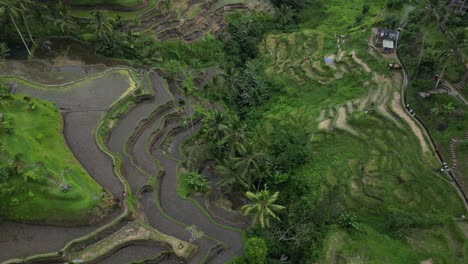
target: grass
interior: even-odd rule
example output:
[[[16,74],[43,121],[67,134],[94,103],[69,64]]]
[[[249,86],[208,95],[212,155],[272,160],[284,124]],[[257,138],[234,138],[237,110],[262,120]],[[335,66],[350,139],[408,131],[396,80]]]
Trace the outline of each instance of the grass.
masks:
[[[454,238],[460,235],[458,230],[454,230],[449,227],[443,225],[439,228],[420,230],[413,230],[410,235],[409,242],[413,247],[408,247],[404,241],[393,239],[386,235],[382,234],[367,226],[360,232],[348,232],[341,230],[333,230],[327,235],[326,242],[326,246],[322,253],[325,257],[325,262],[329,263],[337,259],[343,260],[343,262],[363,261],[366,263],[419,263],[422,261],[431,259],[433,263],[462,263],[464,259],[457,254],[463,255],[463,248],[464,242]],[[456,254],[450,254],[452,246],[457,248]]]
[[[37,168],[38,163],[44,164],[38,174],[38,180],[31,180],[27,181],[22,177],[10,179],[9,184],[15,188],[11,194],[2,193],[1,214],[8,219],[24,221],[55,223],[87,223],[95,210],[98,209],[95,214],[99,216],[100,206],[105,208],[108,203],[109,195],[93,180],[79,163],[70,151],[65,142],[62,133],[62,120],[57,108],[52,103],[34,99],[25,99],[23,95],[17,94],[12,99],[0,101],[0,112],[4,113],[5,119],[14,124],[14,134],[0,134],[0,139],[9,157],[19,154],[23,155],[21,167],[25,169],[30,168]],[[60,188],[50,180],[52,178],[58,182],[71,185],[71,189],[67,192],[62,192]],[[70,173],[62,173],[65,168],[69,168]]]
[[[387,1],[351,1],[331,0],[323,4],[323,8],[309,8],[299,14],[300,24],[294,32],[267,35],[259,48],[273,82],[284,89],[261,108],[253,109],[248,116],[255,118],[251,125],[261,127],[271,122],[277,122],[286,116],[303,113],[310,118],[309,127],[314,132],[311,138],[313,152],[312,159],[292,174],[291,181],[281,192],[288,197],[283,201],[290,208],[327,199],[331,192],[340,202],[331,211],[350,210],[356,213],[364,228],[362,232],[349,233],[338,228],[332,230],[325,241],[322,256],[326,263],[338,260],[345,262],[363,261],[367,263],[415,263],[431,258],[437,263],[461,263],[466,255],[463,249],[464,239],[454,239],[459,231],[454,231],[452,217],[459,217],[465,210],[456,192],[442,176],[437,174],[437,163],[433,163],[434,157],[424,158],[418,141],[404,121],[404,129],[379,114],[366,115],[361,110],[347,115],[347,122],[359,135],[355,135],[335,129],[328,132],[318,132],[316,119],[322,110],[336,109],[349,100],[356,100],[373,90],[384,88],[373,80],[373,75],[362,71],[362,67],[345,56],[342,61],[336,61],[337,67],[345,66],[350,70],[339,78],[334,77],[336,71],[324,64],[323,57],[338,51],[335,34],[346,35],[342,49],[348,53],[353,50],[372,70],[387,78],[392,78],[386,67],[387,59],[369,54],[367,42],[372,24],[388,13],[398,13],[398,10],[388,10],[379,15]],[[391,236],[385,225],[386,217],[392,207],[417,214],[431,223],[414,229],[400,238]],[[364,3],[369,3],[371,7],[369,12],[360,23],[355,23]],[[457,125],[452,124],[453,134],[460,134]],[[392,93],[400,90],[400,84],[394,83]]]

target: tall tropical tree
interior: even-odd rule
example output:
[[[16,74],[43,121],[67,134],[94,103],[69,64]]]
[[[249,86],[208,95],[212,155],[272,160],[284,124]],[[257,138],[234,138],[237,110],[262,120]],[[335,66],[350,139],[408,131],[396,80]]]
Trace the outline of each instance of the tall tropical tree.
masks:
[[[63,1],[59,1],[54,7],[55,9],[53,13],[54,19],[54,23],[60,30],[63,33],[67,32],[72,25],[76,25],[74,21],[72,21],[69,11],[69,8],[65,5],[64,5]]]
[[[25,47],[28,52],[29,55],[31,55],[31,52],[23,36],[23,35],[17,25],[16,20],[17,19],[18,19],[20,15],[22,10],[19,8],[18,3],[16,0],[0,0],[0,15],[3,15],[12,22]]]
[[[258,223],[264,228],[269,226],[269,221],[270,217],[280,221],[279,217],[274,213],[285,209],[285,207],[280,205],[274,204],[278,198],[280,192],[276,192],[270,196],[270,192],[267,190],[263,190],[256,193],[249,192],[251,191],[246,192],[246,195],[249,200],[251,200],[251,204],[245,205],[241,208],[242,213],[247,216],[248,215],[253,215],[253,223],[254,225]]]
[[[245,147],[243,151],[241,152],[239,157],[233,158],[235,162],[234,167],[239,174],[239,177],[245,180],[249,185],[249,189],[253,187],[256,182],[257,184],[257,190],[258,190],[263,179],[266,176],[270,173],[270,166],[269,162],[268,157],[265,153],[257,151],[252,143],[248,143]]]
[[[240,74],[238,70],[233,66],[228,66],[225,71],[223,75],[223,78],[224,82],[220,85],[223,89],[220,91],[225,97],[228,101],[235,99],[239,94],[239,84]]]
[[[228,117],[226,113],[221,111],[215,111],[204,112],[204,118],[202,122],[202,133],[206,134],[207,139],[211,140],[213,142],[219,142],[223,141],[228,134],[230,129],[228,125]]]
[[[23,22],[26,28],[30,39],[33,44],[36,45],[29,28],[27,20],[25,15],[30,12],[31,12],[32,9],[35,8],[35,4],[33,1],[29,0],[17,0]]]
[[[103,12],[104,11],[94,11],[90,13],[94,16],[93,17],[89,26],[92,31],[97,34],[100,38],[104,38],[108,41],[106,42],[110,42],[109,37],[109,35],[112,31],[112,20],[107,17]]]
[[[229,118],[227,125],[228,127],[227,133],[224,138],[224,140],[228,145],[229,151],[232,155],[236,155],[239,153],[245,152],[248,139],[250,133],[246,129],[246,125],[242,123],[240,119],[237,115],[234,115]]]
[[[238,173],[237,169],[235,165],[236,161],[232,158],[230,157],[223,160],[222,159],[222,164],[216,166],[216,171],[218,172],[225,177],[221,182],[219,185],[223,187],[227,187],[229,191],[230,189],[231,191],[234,186],[238,186],[246,190],[251,189],[252,185],[249,179],[242,178],[242,174]]]

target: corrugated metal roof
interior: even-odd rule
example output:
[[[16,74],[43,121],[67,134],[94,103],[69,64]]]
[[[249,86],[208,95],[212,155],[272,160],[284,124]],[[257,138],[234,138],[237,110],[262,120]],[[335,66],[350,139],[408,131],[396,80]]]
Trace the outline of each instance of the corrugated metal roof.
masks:
[[[394,42],[390,40],[385,40],[384,38],[383,43],[383,48],[389,48],[393,49],[394,47]]]

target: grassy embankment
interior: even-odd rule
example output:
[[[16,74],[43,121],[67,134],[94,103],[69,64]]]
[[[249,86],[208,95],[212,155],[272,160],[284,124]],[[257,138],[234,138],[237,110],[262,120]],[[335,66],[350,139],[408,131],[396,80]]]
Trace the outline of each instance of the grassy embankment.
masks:
[[[1,99],[0,104],[0,112],[4,114],[4,120],[13,125],[13,133],[0,133],[0,141],[3,147],[5,155],[0,159],[0,166],[5,168],[10,163],[19,171],[8,178],[4,178],[0,211],[2,216],[12,220],[68,224],[79,223],[87,223],[93,217],[99,217],[100,211],[99,207],[107,207],[110,203],[108,194],[93,180],[79,163],[70,151],[65,142],[62,133],[62,118],[56,106],[49,102],[24,97],[23,95],[18,94],[9,99]],[[12,158],[18,154],[22,156],[19,161],[13,163]],[[67,192],[62,192],[61,187],[68,184],[71,186]]]
[[[291,180],[279,187],[282,199],[280,203],[287,206],[296,221],[302,211],[319,209],[322,221],[331,221],[338,211],[351,211],[355,213],[358,228],[344,229],[338,225],[327,226],[325,230],[316,231],[325,233],[323,244],[314,242],[307,253],[289,252],[294,259],[304,254],[310,258],[354,260],[359,258],[374,263],[386,262],[397,263],[407,263],[412,260],[416,262],[428,259],[442,263],[461,263],[466,255],[465,239],[451,217],[459,217],[465,210],[456,192],[441,176],[436,174],[438,167],[433,158],[424,159],[419,142],[406,123],[399,118],[390,107],[394,93],[400,91],[401,85],[398,78],[386,70],[387,60],[374,53],[369,53],[367,42],[371,34],[371,26],[388,14],[402,14],[402,10],[389,10],[385,8],[386,1],[372,1],[368,14],[356,22],[366,1],[328,1],[320,7],[311,6],[300,13],[299,26],[290,33],[270,34],[259,46],[267,62],[268,72],[274,81],[284,87],[280,95],[276,95],[265,105],[250,112],[247,116],[255,117],[254,122],[260,120],[268,129],[269,123],[280,122],[285,116],[301,114],[309,117],[313,152],[312,159],[291,175]],[[341,48],[348,53],[341,61],[336,60],[336,69],[325,64],[322,58],[333,53],[339,58],[335,34],[347,35]],[[272,236],[265,235],[271,255],[280,257],[285,247]],[[346,107],[346,122],[355,133],[339,130],[339,107]],[[376,109],[380,104],[389,110],[390,116],[377,112],[365,115],[363,110],[355,110],[360,103],[365,103],[365,109]],[[347,56],[352,50],[374,71],[369,73]],[[331,125],[321,131],[317,127],[320,114],[323,110],[326,118],[331,118]],[[379,90],[379,98],[373,106],[362,99]],[[378,72],[382,78],[375,78],[372,72]],[[387,86],[385,80],[389,80],[393,85]],[[293,251],[299,245],[291,245]],[[315,215],[315,223],[320,220]]]

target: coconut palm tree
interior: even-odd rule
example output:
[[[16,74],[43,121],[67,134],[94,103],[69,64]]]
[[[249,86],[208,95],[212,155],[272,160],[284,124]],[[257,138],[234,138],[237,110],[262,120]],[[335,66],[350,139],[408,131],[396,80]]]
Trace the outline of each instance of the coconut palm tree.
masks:
[[[251,191],[246,192],[246,196],[251,200],[251,204],[246,205],[242,206],[241,210],[244,215],[253,215],[253,224],[261,223],[260,224],[262,227],[269,226],[269,218],[272,217],[277,220],[280,221],[279,217],[274,213],[285,209],[285,207],[274,203],[278,198],[280,192],[275,192],[272,196],[268,190],[263,190],[256,193],[249,192]]]
[[[224,140],[229,133],[228,118],[227,113],[223,112],[215,110],[215,111],[204,112],[204,118],[202,122],[202,133],[204,133],[211,142],[219,143]]]
[[[237,170],[235,166],[235,162],[236,163],[234,159],[230,157],[227,158],[223,160],[222,159],[222,164],[216,166],[216,171],[218,172],[225,177],[218,186],[227,187],[229,192],[233,187],[237,185],[246,190],[250,189],[252,185],[249,181],[249,179],[242,178],[242,176]]]
[[[35,8],[35,3],[30,0],[16,0],[18,1],[18,5],[21,11],[21,15],[23,20],[23,22],[26,28],[30,39],[33,44],[36,45],[29,28],[25,15],[27,13],[34,8]]]
[[[431,113],[435,115],[439,115],[440,113],[440,108],[438,104],[436,103],[435,107],[434,107],[430,109]]]
[[[229,152],[233,155],[243,152],[247,149],[245,149],[250,133],[246,131],[246,125],[242,123],[237,115],[234,115],[229,118],[227,126],[229,127],[224,138],[223,142],[227,143],[229,148]]]
[[[456,107],[454,107],[452,102],[448,102],[450,103],[443,105],[443,111],[445,115],[450,115],[448,114],[452,113],[455,108]]]
[[[245,180],[249,185],[249,189],[253,187],[254,183],[257,183],[257,191],[261,185],[260,184],[264,177],[270,173],[270,169],[269,165],[268,157],[265,153],[256,151],[256,150],[252,143],[247,143],[245,147],[238,157],[232,158],[235,162],[234,167],[239,174],[239,177]]]
[[[107,17],[103,12],[104,11],[94,11],[90,13],[94,16],[93,17],[89,26],[92,31],[97,34],[100,38],[104,38],[108,41],[106,42],[110,42],[108,35],[112,30],[112,20]]]
[[[9,19],[13,24],[25,47],[28,52],[29,55],[31,55],[31,52],[22,34],[17,25],[16,20],[19,16],[21,12],[21,10],[18,6],[18,2],[14,0],[0,0],[0,15],[5,15],[7,19]]]
[[[224,81],[221,85],[223,89],[221,91],[225,96],[225,97],[228,101],[231,100],[235,99],[239,94],[239,84],[240,74],[238,70],[233,66],[228,66],[225,71],[223,75],[223,79]]]
[[[69,14],[69,9],[65,4],[64,6],[63,1],[61,1],[55,6],[55,10],[53,14],[54,18],[54,23],[60,30],[63,33],[67,32],[71,26],[75,24],[71,19],[70,12]]]

